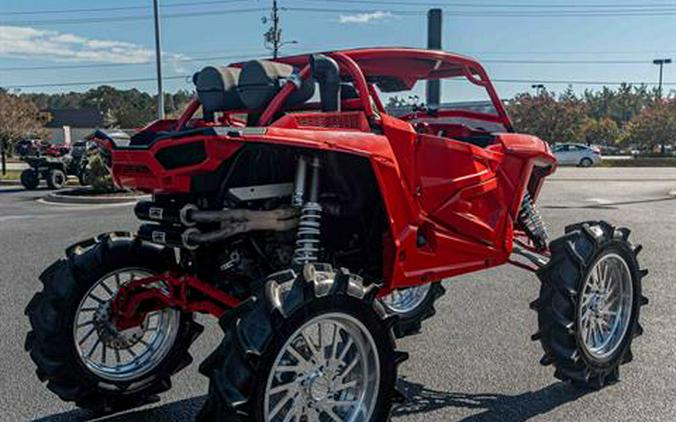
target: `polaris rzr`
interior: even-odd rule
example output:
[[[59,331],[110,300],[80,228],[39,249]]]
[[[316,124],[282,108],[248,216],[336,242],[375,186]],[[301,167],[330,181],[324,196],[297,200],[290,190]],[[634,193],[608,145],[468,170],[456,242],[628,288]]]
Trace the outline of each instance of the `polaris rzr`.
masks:
[[[203,329],[192,317],[202,312],[220,319],[223,341],[199,368],[210,380],[208,399],[197,418],[212,421],[385,421],[399,396],[395,387],[398,366],[408,355],[395,349],[395,338],[416,333],[443,291],[440,280],[509,263],[535,273],[541,282],[540,296],[530,305],[539,315],[535,336],[545,351],[541,363],[555,367],[555,377],[587,388],[618,381],[620,365],[632,360],[631,340],[640,334],[641,280],[645,274],[635,258],[641,248],[629,242],[629,230],[596,220],[569,225],[564,235],[551,242],[535,205],[545,178],[556,170],[556,162],[546,141],[516,133],[484,68],[473,59],[438,51],[382,47],[234,63],[228,67],[207,67],[194,76],[197,95],[179,119],[156,121],[134,136],[127,147],[107,139],[114,180],[120,185],[154,194],[152,200],[137,203],[134,214],[144,222],[135,233],[105,233],[72,246],[40,276],[43,287],[26,308],[32,327],[25,343],[42,381],[62,399],[95,411],[110,412],[144,404],[171,387],[171,377],[191,363],[189,347]],[[487,94],[491,102],[481,110],[421,106],[396,118],[387,112],[380,98],[412,89],[422,80],[463,79]]]

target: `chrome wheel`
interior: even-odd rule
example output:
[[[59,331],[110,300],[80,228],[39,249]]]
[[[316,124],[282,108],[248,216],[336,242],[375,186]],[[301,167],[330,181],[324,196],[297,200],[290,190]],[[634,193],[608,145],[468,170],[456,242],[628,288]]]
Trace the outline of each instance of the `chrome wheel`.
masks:
[[[95,283],[84,296],[78,307],[74,322],[73,335],[77,352],[82,363],[97,376],[112,381],[130,381],[145,375],[161,363],[173,346],[179,329],[180,311],[173,309],[167,309],[149,313],[141,325],[119,332],[111,322],[110,313],[111,303],[119,287],[137,278],[143,278],[153,275],[146,270],[135,268],[124,268],[108,274]]]
[[[611,253],[604,256],[594,264],[585,281],[578,312],[579,332],[586,352],[595,359],[605,359],[609,357],[618,349],[628,330],[633,304],[633,290],[632,277],[628,266],[624,259],[617,254]]]
[[[315,317],[293,333],[281,349],[275,360],[266,384],[264,408],[264,420],[271,422],[301,422],[326,421],[365,422],[370,420],[377,400],[380,380],[380,366],[375,343],[371,334],[360,321],[348,315],[340,313],[332,313]]]
[[[419,307],[425,300],[431,288],[431,283],[426,284],[393,291],[388,295],[381,298],[381,302],[391,311],[400,314],[405,314],[413,311]]]

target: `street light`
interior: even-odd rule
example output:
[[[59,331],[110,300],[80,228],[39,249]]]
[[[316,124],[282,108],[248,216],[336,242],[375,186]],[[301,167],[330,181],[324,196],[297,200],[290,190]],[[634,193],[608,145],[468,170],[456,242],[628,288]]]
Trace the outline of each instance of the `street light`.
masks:
[[[531,88],[536,90],[538,94],[538,96],[541,92],[541,91],[545,90],[545,85],[543,84],[534,84],[530,86],[532,87]]]
[[[663,68],[664,64],[668,64],[672,63],[672,59],[667,58],[665,59],[657,59],[653,60],[653,64],[658,65],[659,65],[659,74],[658,93],[660,98],[662,97],[662,93],[663,73]]]

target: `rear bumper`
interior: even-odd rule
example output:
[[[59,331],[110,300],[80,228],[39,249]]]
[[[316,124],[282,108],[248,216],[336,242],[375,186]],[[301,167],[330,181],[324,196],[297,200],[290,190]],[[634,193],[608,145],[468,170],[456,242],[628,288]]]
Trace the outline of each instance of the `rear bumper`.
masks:
[[[235,153],[241,146],[240,142],[225,137],[213,136],[196,136],[178,139],[168,139],[157,142],[146,148],[113,148],[111,152],[112,173],[114,181],[117,185],[146,192],[169,191],[179,193],[190,193],[193,176],[215,171],[221,164]]]

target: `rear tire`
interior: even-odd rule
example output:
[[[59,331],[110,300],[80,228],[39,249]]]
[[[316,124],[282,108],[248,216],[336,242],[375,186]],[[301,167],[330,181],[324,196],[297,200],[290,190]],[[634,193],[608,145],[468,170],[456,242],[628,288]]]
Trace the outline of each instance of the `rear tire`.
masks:
[[[565,235],[550,243],[551,259],[537,274],[542,282],[539,299],[532,303],[531,307],[538,312],[539,331],[531,338],[540,341],[545,353],[540,362],[544,365],[554,365],[556,378],[586,387],[599,388],[619,380],[619,366],[633,359],[631,345],[634,338],[642,334],[643,330],[639,322],[640,308],[649,301],[641,295],[641,279],[647,274],[647,270],[640,270],[636,257],[641,248],[628,242],[629,230],[621,228],[617,229],[605,222],[587,222],[567,227]]]
[[[39,175],[35,170],[31,169],[26,169],[22,171],[20,176],[20,180],[25,189],[30,190],[34,190],[38,187],[39,183]]]
[[[47,383],[47,387],[65,401],[75,402],[77,406],[101,413],[108,413],[138,406],[158,400],[156,395],[171,388],[170,377],[192,362],[188,349],[204,328],[192,320],[192,314],[180,313],[174,328],[174,333],[163,333],[167,337],[173,337],[173,342],[163,349],[162,357],[145,366],[146,371],[137,375],[133,371],[133,366],[145,357],[152,359],[154,355],[139,354],[128,352],[133,356],[130,375],[125,377],[105,376],[88,366],[81,353],[84,344],[77,328],[76,315],[81,312],[84,301],[101,280],[121,269],[132,268],[151,273],[162,273],[173,267],[174,261],[171,251],[134,239],[130,234],[112,233],[71,247],[67,252],[67,258],[56,261],[39,276],[45,288],[33,297],[26,309],[32,328],[26,338],[25,348],[37,366],[37,374],[40,380]],[[97,330],[87,334],[89,342],[96,342],[94,349],[97,357],[104,353],[99,344],[105,344],[97,325]],[[115,361],[114,347],[108,348],[108,361]],[[120,353],[126,352],[125,348],[117,348]],[[151,337],[145,339],[154,344]]]
[[[374,301],[378,288],[374,284],[366,288],[362,279],[344,270],[335,271],[328,265],[308,264],[300,276],[290,269],[270,276],[264,290],[222,318],[220,324],[226,334],[222,343],[201,365],[200,371],[210,378],[209,396],[197,419],[201,421],[250,421],[261,422],[289,420],[294,413],[298,422],[304,415],[312,420],[348,420],[356,422],[380,422],[388,420],[393,401],[399,398],[395,388],[398,364],[408,356],[404,353],[396,352],[391,328],[395,318],[387,319],[381,305]],[[316,326],[321,327],[310,333],[305,330]]]
[[[400,290],[380,298],[380,301],[388,312],[397,315],[398,319],[393,328],[396,337],[401,338],[419,333],[421,329],[422,322],[436,314],[434,305],[437,299],[445,294],[445,290],[440,281],[428,284]],[[410,292],[409,289],[423,289],[423,291],[419,292],[420,296],[406,297],[407,294],[416,292]]]
[[[46,179],[48,187],[51,189],[59,189],[63,188],[67,180],[67,176],[62,170],[58,169],[53,169],[48,172]]]

